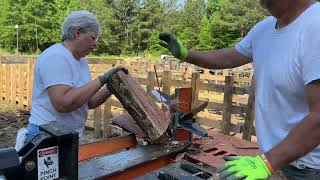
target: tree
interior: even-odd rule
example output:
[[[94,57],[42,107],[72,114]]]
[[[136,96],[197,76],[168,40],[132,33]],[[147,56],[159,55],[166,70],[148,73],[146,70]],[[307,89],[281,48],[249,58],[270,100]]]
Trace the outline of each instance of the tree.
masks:
[[[212,43],[212,35],[211,37],[212,28],[209,19],[206,17],[208,16],[204,16],[201,22],[201,27],[199,37],[199,43],[198,48],[202,50],[209,50],[213,48]]]
[[[138,54],[139,52],[147,50],[149,48],[148,41],[151,35],[158,27],[161,23],[163,16],[161,12],[162,12],[162,2],[159,0],[144,0],[140,5],[135,11],[135,15],[133,23],[131,27],[133,31],[134,36],[136,37],[133,41],[133,50]]]
[[[132,22],[133,24],[133,19],[135,15],[135,10],[138,6],[139,2],[139,0],[109,0],[106,2],[110,5],[113,10],[112,17],[110,22],[108,25],[111,33],[112,41],[109,41],[109,44],[112,50],[113,51],[107,51],[111,54],[120,54],[122,53],[127,54],[131,52],[131,49],[133,42],[132,42],[134,38],[133,35],[133,31],[131,27]]]
[[[210,17],[213,13],[221,11],[221,9],[225,7],[227,5],[228,1],[229,0],[208,0],[207,5],[207,12]]]
[[[88,10],[94,13],[99,21],[103,32],[99,38],[98,47],[93,53],[97,55],[104,54],[118,55],[123,54],[138,54],[142,52],[159,54],[166,52],[158,44],[158,33],[162,31],[171,32],[175,34],[179,37],[186,47],[202,50],[231,47],[247,34],[255,23],[266,17],[267,13],[260,8],[259,0],[187,0],[181,5],[179,0],[55,0],[51,1],[45,0],[1,0],[0,3],[0,48],[4,48],[9,51],[14,52],[16,45],[16,32],[15,25],[19,24],[19,51],[25,53],[34,53],[38,49],[43,50],[55,43],[60,42],[61,38],[61,26],[65,17],[72,11],[79,10]]]
[[[1,43],[4,44],[6,49],[15,49],[15,45],[16,33],[15,25],[19,25],[19,47],[20,51],[25,52],[34,52],[37,50],[37,46],[42,50],[55,43],[60,41],[60,30],[61,18],[59,17],[60,13],[59,5],[55,2],[51,1],[35,0],[22,0],[18,1],[14,0],[6,0],[11,8],[5,13],[4,19],[1,25],[2,26],[1,31]]]
[[[199,42],[199,35],[202,17],[206,14],[206,5],[204,0],[186,0],[185,3],[184,8],[182,12],[180,24],[180,28],[179,26],[180,31],[178,34],[178,36],[186,47],[190,48],[192,47],[196,47]]]
[[[149,54],[159,55],[169,53],[167,49],[166,49],[161,46],[160,45],[160,41],[158,37],[160,32],[161,31],[153,31],[149,39],[148,40],[149,47],[147,51],[145,52]]]
[[[260,8],[259,0],[228,0],[222,8],[218,11],[213,13],[211,17],[212,31],[212,38],[213,36],[212,44],[215,49],[218,49],[228,47],[232,47],[239,42],[241,38],[245,36],[250,29],[259,21],[266,17],[267,13]]]
[[[111,4],[104,0],[82,0],[75,6],[73,10],[86,10],[92,12],[96,17],[99,22],[102,32],[102,33],[99,38],[98,43],[98,48],[94,50],[93,54],[101,54],[105,53],[112,54],[120,54],[120,48],[122,47],[116,47],[119,43],[118,39],[113,35],[112,30],[111,28],[113,24],[118,24],[118,22],[113,19],[114,10],[112,9]]]
[[[3,27],[1,28],[0,29],[0,49],[5,48],[7,48],[8,47],[6,43],[6,39],[7,39],[5,35],[5,34],[9,34],[6,31],[8,30],[4,28],[4,24],[6,23],[6,19],[8,16],[9,9],[10,5],[8,0],[1,0],[0,3],[0,10],[1,8],[0,15],[0,27]]]
[[[163,12],[162,10],[163,15],[163,19],[162,23],[160,27],[161,31],[171,32],[175,34],[176,34],[180,31],[182,26],[183,26],[181,20],[182,22],[182,7],[179,6],[177,0],[167,0],[163,2]]]

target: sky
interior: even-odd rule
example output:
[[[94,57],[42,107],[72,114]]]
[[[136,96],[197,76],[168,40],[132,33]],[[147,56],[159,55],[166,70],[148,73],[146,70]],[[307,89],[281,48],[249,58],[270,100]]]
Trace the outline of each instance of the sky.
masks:
[[[183,0],[178,0],[178,3],[181,4],[185,1]]]
[[[179,5],[183,5],[183,4],[185,0],[177,0],[177,4]],[[163,1],[164,0],[162,0],[162,1]]]

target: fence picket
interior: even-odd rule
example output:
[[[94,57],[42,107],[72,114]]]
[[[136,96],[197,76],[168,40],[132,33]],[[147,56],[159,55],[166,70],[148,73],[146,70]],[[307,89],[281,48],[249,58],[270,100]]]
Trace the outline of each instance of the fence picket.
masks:
[[[5,84],[3,78],[4,76],[5,78],[4,69],[3,71],[3,66],[4,65],[0,64],[0,101],[4,100],[3,99],[3,85]]]
[[[111,120],[112,116],[111,109],[111,98],[108,98],[106,102],[104,104],[104,115],[103,120],[104,118],[103,128],[104,126],[103,133],[103,137],[107,139],[108,139],[111,133],[111,125],[112,121]]]
[[[255,93],[254,94],[255,89],[255,85],[254,78],[251,83],[251,92],[250,92],[248,101],[246,114],[245,119],[244,129],[243,132],[243,137],[241,138],[251,141],[251,137],[254,130],[253,131],[254,114],[254,109]]]
[[[11,69],[9,64],[6,64],[5,67],[5,84],[6,88],[5,97],[6,102],[10,103],[10,94],[11,90],[10,92],[11,86]]]
[[[27,73],[28,71],[27,76],[27,109],[30,110],[31,108],[32,94],[33,78],[34,72],[33,74],[34,70],[34,64],[35,60],[33,59],[28,59],[27,62],[27,69],[28,67]]]
[[[194,108],[198,103],[198,101],[199,97],[198,99],[200,88],[199,90],[200,86],[200,74],[198,73],[193,73],[192,76],[191,86],[192,88],[192,94],[191,107]]]
[[[24,88],[25,88],[24,84],[25,76],[24,77],[25,66],[24,64],[20,64],[18,65],[19,67],[19,75],[17,76],[19,76],[18,80],[19,78],[18,85],[18,106],[20,109],[24,108]]]
[[[16,105],[16,100],[17,102],[16,96],[17,98],[16,94],[17,90],[17,76],[16,69],[17,71],[16,64],[12,64],[10,68],[11,68],[11,86],[12,84],[11,89],[11,104]]]
[[[102,136],[101,133],[101,107],[98,107],[94,109],[94,134],[95,138],[100,138]]]
[[[225,78],[224,101],[224,107],[222,120],[224,124],[224,130],[223,128],[224,134],[230,135],[231,127],[231,122],[232,104],[232,95],[233,81],[233,77],[227,76]]]

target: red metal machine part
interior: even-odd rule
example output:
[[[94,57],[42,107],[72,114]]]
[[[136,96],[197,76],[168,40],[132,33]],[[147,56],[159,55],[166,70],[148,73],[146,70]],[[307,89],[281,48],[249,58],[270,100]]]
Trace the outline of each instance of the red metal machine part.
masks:
[[[224,164],[223,157],[227,155],[255,155],[259,153],[256,144],[244,140],[240,140],[233,137],[224,135],[215,131],[209,131],[208,137],[202,138],[196,138],[192,139],[192,135],[189,131],[182,129],[178,129],[176,136],[177,141],[193,143],[192,147],[198,147],[200,151],[191,153],[186,153],[185,159],[194,163],[198,163],[213,167],[217,167]],[[79,175],[80,173],[81,165],[93,158],[107,156],[110,154],[117,154],[117,152],[122,152],[131,150],[135,148],[137,143],[134,135],[127,135],[120,137],[114,138],[110,140],[84,145],[80,146],[79,151]],[[132,179],[140,176],[168,165],[174,162],[174,157],[177,153],[172,153],[170,154],[162,155],[157,158],[153,158],[144,162],[107,176],[99,177],[99,179]],[[176,108],[181,112],[190,112],[191,106],[192,88],[181,88],[176,90],[175,94],[178,101]]]
[[[126,135],[126,136],[114,138],[110,140],[99,142],[94,143],[80,146],[79,151],[79,167],[87,160],[97,157],[105,156],[109,154],[131,149],[136,146],[136,139],[134,135]],[[165,166],[173,162],[173,158],[171,154],[170,155],[162,156],[158,158],[133,167],[129,168],[124,171],[110,175],[111,176],[101,177],[103,179],[131,179],[142,175]],[[190,111],[191,103],[191,98],[192,88],[182,88],[176,91],[177,97],[178,95],[179,102],[175,107],[182,112],[186,112]],[[191,134],[187,131],[183,129],[178,129],[176,136],[176,140],[181,141],[185,141],[189,142],[191,139]]]

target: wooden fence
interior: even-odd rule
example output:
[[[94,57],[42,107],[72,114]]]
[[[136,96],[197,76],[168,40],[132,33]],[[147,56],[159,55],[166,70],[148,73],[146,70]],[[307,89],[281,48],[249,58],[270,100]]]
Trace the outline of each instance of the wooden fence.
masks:
[[[213,111],[221,113],[222,117],[218,119],[198,117],[195,120],[202,125],[222,129],[225,134],[230,134],[230,132],[239,132],[243,131],[243,138],[249,140],[254,133],[253,120],[254,122],[254,86],[251,87],[252,71],[241,72],[229,70],[219,71],[213,71],[205,69],[197,69],[193,66],[184,64],[173,65],[169,63],[158,63],[136,62],[125,61],[120,59],[109,59],[87,58],[93,79],[115,66],[122,65],[129,69],[130,72],[145,89],[150,94],[151,90],[159,88],[156,79],[154,67],[156,67],[159,78],[159,82],[161,90],[170,95],[176,87],[193,87],[192,104],[193,106],[205,100],[209,100],[209,105],[206,107],[208,112]],[[26,57],[2,56],[0,59],[0,100],[17,105],[20,108],[31,109],[32,89],[35,57]],[[109,98],[103,105],[93,110],[93,120],[88,120],[87,125],[95,128],[95,136],[108,138],[111,131],[112,108],[122,108],[121,103],[113,98]],[[209,98],[201,97],[201,92],[205,92],[209,95],[215,92],[218,96],[222,96],[223,102],[214,102]],[[233,123],[232,121],[233,115],[243,116],[244,121]],[[241,97],[242,101],[237,101],[237,97]]]

